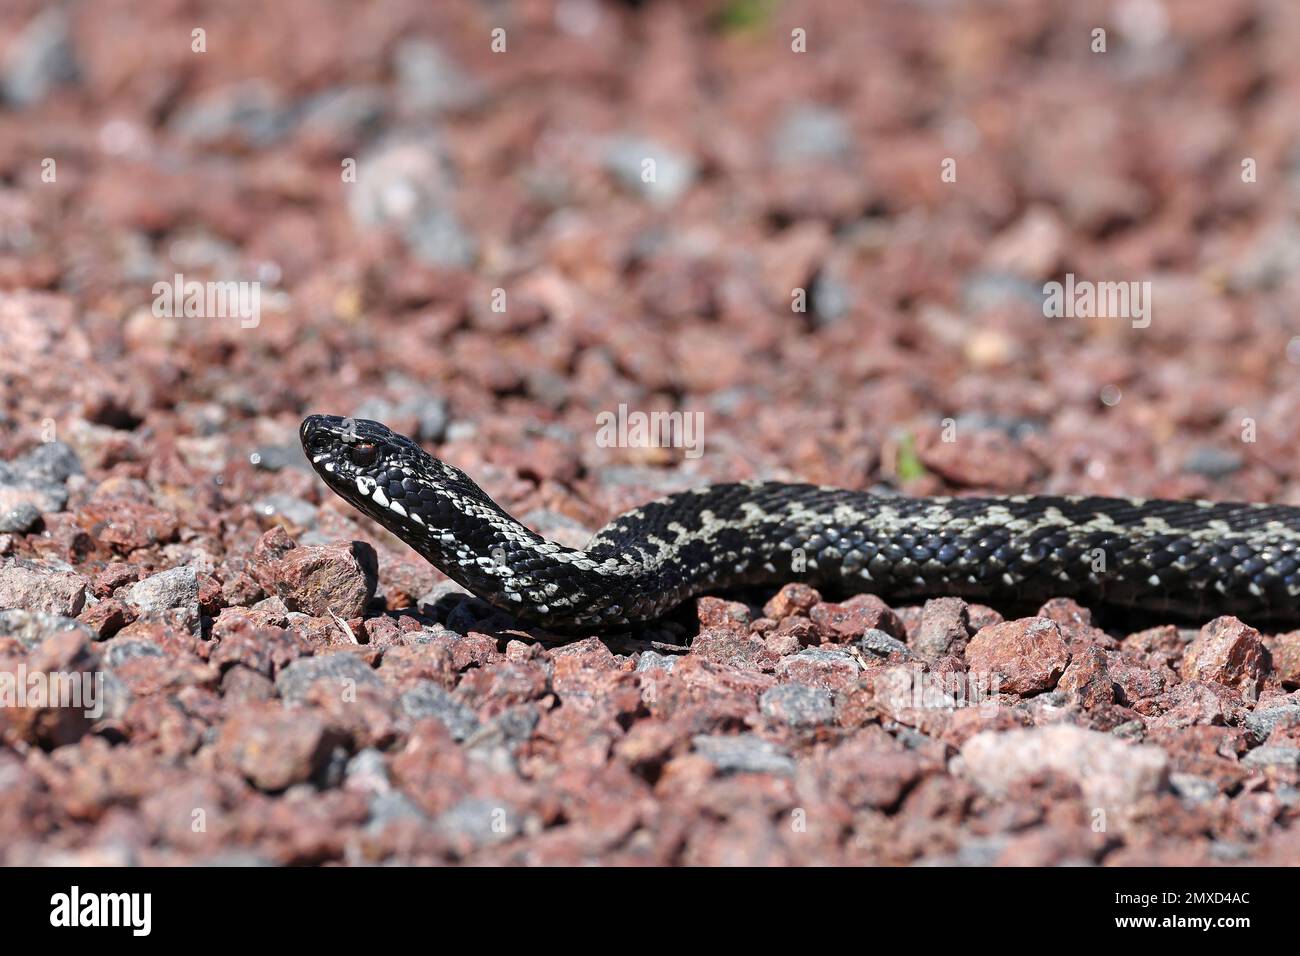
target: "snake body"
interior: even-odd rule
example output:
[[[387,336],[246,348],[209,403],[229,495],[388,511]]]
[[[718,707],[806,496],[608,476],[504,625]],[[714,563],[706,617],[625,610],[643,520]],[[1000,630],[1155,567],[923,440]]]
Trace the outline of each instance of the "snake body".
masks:
[[[301,424],[300,439],[313,468],[333,491],[384,526],[460,585],[523,621],[558,630],[613,627],[654,620],[692,596],[729,587],[797,581],[894,598],[953,595],[988,603],[1039,602],[1058,596],[1192,617],[1235,614],[1250,622],[1300,620],[1300,508],[1285,505],[1052,496],[894,498],[806,484],[744,481],[685,491],[631,510],[604,527],[580,550],[549,542],[508,515],[469,477],[378,422],[314,414]]]

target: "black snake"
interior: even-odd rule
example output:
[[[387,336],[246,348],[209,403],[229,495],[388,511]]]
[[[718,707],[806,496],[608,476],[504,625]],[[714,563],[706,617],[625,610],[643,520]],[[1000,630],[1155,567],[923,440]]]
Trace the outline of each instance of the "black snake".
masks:
[[[386,527],[456,582],[523,621],[554,629],[619,626],[656,619],[693,595],[736,586],[800,581],[895,598],[955,595],[986,602],[1036,602],[1059,596],[1193,617],[1233,613],[1249,621],[1300,620],[1300,508],[1282,505],[1053,496],[898,498],[804,484],[741,482],[685,491],[630,511],[598,531],[582,551],[550,542],[513,519],[463,472],[426,453],[415,442],[374,421],[313,415],[302,422],[300,440],[316,472],[336,494]]]

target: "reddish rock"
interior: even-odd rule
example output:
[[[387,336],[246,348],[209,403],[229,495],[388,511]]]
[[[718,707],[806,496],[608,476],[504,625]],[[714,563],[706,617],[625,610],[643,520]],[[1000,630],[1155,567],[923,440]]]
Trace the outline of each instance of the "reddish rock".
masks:
[[[1219,725],[1239,723],[1246,715],[1241,696],[1235,689],[1223,684],[1197,681],[1188,681],[1177,685],[1161,696],[1158,702],[1161,712],[1154,722],[1156,727],[1189,727],[1195,725]]]
[[[1049,600],[1041,607],[1036,616],[1053,620],[1062,626],[1074,624],[1091,625],[1092,621],[1092,616],[1090,611],[1082,607],[1071,598],[1060,597]]]
[[[220,581],[211,574],[202,574],[198,576],[199,584],[198,602],[201,613],[208,617],[216,617],[226,605],[222,585]]]
[[[142,549],[150,548],[176,540],[180,528],[176,516],[146,503],[115,497],[108,497],[87,504],[77,515],[78,524],[95,540],[118,554],[127,555]]]
[[[867,630],[878,629],[899,640],[906,640],[906,630],[897,616],[886,603],[874,594],[856,595],[843,603],[822,603],[813,607],[810,615],[819,632],[824,643],[844,644],[859,639]]]
[[[657,681],[646,696],[652,712],[659,716],[666,716],[689,703],[702,703],[711,712],[705,719],[709,722],[729,720],[756,712],[758,696],[777,681],[770,675],[727,668],[691,654],[679,659],[668,677],[662,681]]]
[[[281,791],[294,784],[308,781],[321,771],[335,749],[345,743],[343,738],[316,715],[305,711],[286,711],[273,706],[236,712],[223,726],[216,747],[219,761],[240,773],[259,789],[271,792]]]
[[[821,595],[810,586],[800,583],[791,583],[783,586],[777,594],[764,605],[764,616],[779,621],[794,615],[805,615],[822,600]]]
[[[92,593],[99,598],[111,597],[118,588],[126,587],[135,583],[143,576],[142,570],[137,566],[118,561],[109,564],[94,577],[91,587]]]
[[[967,604],[961,598],[947,597],[926,601],[917,631],[910,643],[916,652],[927,658],[933,658],[952,653],[960,655],[964,652],[970,634]]]
[[[636,723],[624,738],[615,745],[615,752],[619,759],[642,771],[660,766],[677,749],[683,748],[690,735],[680,732],[676,727],[664,722],[651,719]]]
[[[1140,656],[1152,661],[1159,661],[1166,665],[1175,667],[1180,662],[1188,642],[1183,639],[1178,628],[1172,625],[1163,625],[1127,635],[1120,643],[1120,648],[1135,656]]]
[[[1041,469],[1041,463],[1020,444],[1001,432],[972,430],[963,434],[959,441],[942,441],[936,432],[928,432],[927,440],[920,442],[917,452],[922,464],[955,485],[1006,491],[1019,491],[1030,485]]]
[[[712,597],[701,597],[696,600],[697,617],[702,628],[748,628],[751,621],[751,614],[747,605],[733,601],[728,601]]]
[[[276,626],[257,626],[252,620],[242,617],[222,618],[213,624],[212,634],[217,644],[210,657],[211,663],[223,669],[237,664],[272,679],[285,667],[294,661],[311,654],[312,649],[306,641],[292,632]]]
[[[101,667],[98,655],[84,634],[68,631],[48,638],[23,662],[0,658],[0,737],[11,735],[27,743],[46,748],[59,747],[79,741],[105,713],[104,681],[96,677]]]
[[[888,749],[861,740],[851,740],[816,754],[800,772],[801,786],[828,793],[853,811],[866,808],[889,812],[897,807],[906,793],[924,776],[942,770],[942,765],[909,751]]]
[[[472,667],[485,666],[502,659],[503,655],[499,648],[499,641],[490,635],[474,631],[461,635],[440,626],[430,629],[430,643],[444,649],[448,654],[455,670],[462,671]]]
[[[75,618],[85,605],[87,582],[81,575],[48,564],[20,559],[9,559],[0,564],[0,609],[20,609]]]
[[[1181,672],[1185,680],[1210,681],[1233,687],[1252,699],[1257,696],[1271,668],[1270,655],[1258,632],[1234,617],[1224,615],[1206,624],[1184,654]]]
[[[269,677],[241,665],[236,664],[225,671],[221,679],[220,688],[223,699],[230,703],[239,705],[254,704],[273,700],[276,696],[275,685]]]
[[[1085,709],[1090,710],[1104,705],[1116,703],[1114,686],[1107,669],[1107,657],[1105,651],[1095,646],[1090,646],[1075,655],[1063,673],[1057,687],[1061,690],[1074,695]]]
[[[999,676],[999,688],[1002,692],[1026,695],[1050,689],[1055,686],[1069,662],[1070,656],[1056,622],[1045,618],[1025,618],[984,628],[969,641],[965,657],[971,671]]]
[[[1154,667],[1141,661],[1135,654],[1118,651],[1106,652],[1108,673],[1115,690],[1117,703],[1134,708],[1143,713],[1153,712],[1152,702],[1167,690],[1170,684],[1179,682],[1180,678],[1176,673],[1161,666]]]
[[[377,647],[390,647],[401,646],[404,642],[404,638],[398,624],[393,618],[386,616],[376,616],[364,620],[357,635],[360,642]]]
[[[1060,627],[1061,635],[1071,653],[1081,652],[1090,646],[1111,649],[1119,645],[1115,639],[1100,629],[1093,626],[1091,612],[1072,599],[1062,597],[1050,600],[1040,608],[1037,616],[1056,621]]]
[[[574,672],[556,662],[554,672],[549,676],[541,662],[511,662],[494,668],[471,671],[462,681],[459,689],[478,703],[485,717],[489,717],[515,706],[542,699],[552,688],[552,681],[558,677],[567,680]],[[604,672],[619,677],[601,685],[601,695],[607,695],[611,687],[620,695],[623,687],[633,687],[633,697],[640,695],[634,680],[625,680],[621,677],[628,672]],[[616,708],[631,713],[638,709],[635,700],[620,699]],[[553,688],[562,693],[558,684]]]
[[[262,534],[253,550],[252,561],[255,568],[260,568],[277,563],[283,559],[288,553],[297,547],[296,543],[283,526],[278,524]]]
[[[1274,671],[1282,687],[1293,690],[1300,687],[1300,631],[1291,631],[1265,640],[1270,652]]]
[[[763,642],[768,658],[773,660],[799,652],[806,644],[800,641],[793,633],[776,631],[766,636]]]
[[[1028,729],[979,733],[964,744],[961,754],[966,773],[985,790],[995,794],[1006,793],[1017,780],[1048,772],[1059,774],[1076,783],[1093,805],[1111,812],[1129,809],[1143,797],[1158,792],[1168,784],[1168,756],[1158,747],[1128,745],[1110,735],[1067,725]]]
[[[295,548],[288,551],[282,558],[266,567],[265,573],[274,590],[289,609],[315,616],[336,615],[344,620],[362,616],[375,592],[377,584],[377,561],[373,549],[360,541],[349,544]]]
[[[776,665],[776,674],[779,680],[832,690],[840,689],[856,680],[861,670],[858,660],[847,651],[837,649],[810,647],[797,654],[781,658]]]
[[[243,607],[251,606],[266,597],[266,593],[262,586],[251,576],[243,572],[238,572],[221,584],[221,604],[223,608],[232,606]]]
[[[431,680],[445,688],[450,689],[456,686],[456,669],[451,652],[443,645],[427,643],[417,643],[410,645],[390,648],[385,651],[377,672],[383,680],[404,689],[416,680]]]
[[[106,598],[86,608],[78,616],[78,620],[90,626],[101,639],[107,639],[137,619],[135,610],[120,601],[110,598]]]
[[[972,603],[967,606],[968,628],[972,634],[984,628],[1004,622],[1004,618],[1000,612],[988,606],[976,603]]]
[[[803,647],[820,645],[821,641],[821,634],[819,628],[808,618],[797,616],[792,616],[782,619],[770,636],[792,640]]]
[[[711,661],[747,670],[761,670],[769,656],[764,654],[765,646],[762,640],[753,636],[746,630],[738,630],[721,627],[706,627],[692,640],[691,653]]]

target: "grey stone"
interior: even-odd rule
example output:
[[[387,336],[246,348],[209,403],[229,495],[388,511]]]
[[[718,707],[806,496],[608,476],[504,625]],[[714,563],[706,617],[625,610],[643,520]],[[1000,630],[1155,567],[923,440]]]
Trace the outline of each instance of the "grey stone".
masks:
[[[0,463],[0,508],[7,517],[11,511],[16,513],[6,521],[17,525],[28,524],[27,531],[34,525],[29,508],[34,508],[40,513],[58,512],[65,508],[68,500],[68,492],[64,485],[71,475],[83,473],[79,457],[63,442],[50,442],[39,445],[28,453],[9,462]]]
[[[127,593],[127,601],[146,612],[160,611],[175,608],[197,607],[199,588],[197,573],[193,567],[176,567],[150,576],[133,585]]]
[[[1205,445],[1194,448],[1183,463],[1182,468],[1184,472],[1200,475],[1214,479],[1222,478],[1241,469],[1245,461],[1238,452]]]
[[[1044,306],[1044,298],[1041,286],[1014,274],[988,271],[978,271],[969,275],[962,283],[961,292],[962,310],[968,314],[1008,307],[1029,308],[1041,314]]]
[[[137,638],[115,638],[105,642],[102,646],[105,652],[105,662],[111,668],[116,668],[129,660],[144,657],[162,657],[166,656],[162,648],[150,641]]]
[[[973,431],[998,431],[1017,441],[1022,441],[1032,436],[1044,434],[1046,430],[1046,423],[1041,419],[1025,416],[1005,415],[976,410],[958,415],[954,422],[958,433]]]
[[[1210,840],[1207,850],[1208,855],[1217,860],[1228,863],[1239,863],[1249,858],[1254,851],[1252,846],[1238,841]]]
[[[1246,766],[1257,767],[1279,766],[1294,769],[1300,769],[1300,748],[1281,746],[1261,746],[1246,753],[1241,759],[1241,763]]]
[[[820,663],[851,663],[855,669],[861,669],[861,664],[847,649],[811,646],[803,649],[797,654],[791,656]]]
[[[317,507],[309,502],[295,496],[284,494],[272,494],[253,501],[253,508],[260,514],[268,517],[281,516],[297,527],[308,528],[315,526],[317,518]]]
[[[350,417],[357,420],[368,420],[385,422],[393,418],[396,412],[396,405],[387,399],[379,396],[369,396],[356,405]]]
[[[1278,725],[1287,728],[1300,725],[1300,704],[1285,704],[1281,706],[1264,709],[1257,709],[1245,717],[1244,725],[1255,737],[1257,741],[1263,742]]]
[[[665,496],[705,484],[706,480],[697,476],[692,476],[679,470],[656,469],[637,465],[612,465],[598,469],[595,476],[599,485],[606,488],[643,488]]]
[[[449,406],[445,399],[437,395],[417,394],[395,402],[375,396],[363,400],[356,408],[353,414],[354,418],[385,422],[397,417],[413,417],[417,420],[415,432],[411,437],[421,441],[440,442],[444,438],[449,421]]]
[[[477,242],[465,228],[456,212],[449,207],[429,208],[420,216],[412,221],[404,233],[406,244],[416,258],[430,265],[446,268],[466,268],[473,264],[477,255]]]
[[[110,668],[101,672],[102,682],[99,686],[100,697],[97,702],[101,711],[95,720],[119,720],[125,716],[133,700],[134,696],[126,684]]]
[[[351,790],[378,794],[391,790],[391,784],[383,754],[373,747],[367,747],[354,754],[347,763],[344,775],[346,787]]]
[[[480,723],[474,711],[440,686],[429,680],[419,680],[413,688],[402,694],[400,701],[403,711],[413,719],[434,718],[442,722],[457,742],[464,741],[479,730]]]
[[[446,268],[462,268],[472,264],[477,257],[477,240],[462,226],[455,208],[456,189],[450,158],[437,137],[432,135],[405,136],[379,146],[358,160],[358,181],[349,192],[349,211],[355,224],[364,228],[388,228],[401,235],[414,256],[431,265]]]
[[[449,405],[443,397],[431,395],[419,395],[403,401],[399,406],[399,411],[416,416],[417,432],[414,437],[420,440],[433,443],[441,442],[445,436],[449,421]]]
[[[1194,774],[1184,773],[1171,773],[1169,780],[1171,788],[1180,798],[1189,803],[1202,803],[1213,799],[1219,795],[1219,789],[1211,780]]]
[[[891,653],[901,654],[905,660],[918,659],[917,655],[905,644],[881,630],[872,628],[865,631],[857,643],[862,650],[881,657],[889,657]]]
[[[806,728],[829,724],[834,721],[834,709],[832,696],[828,690],[794,683],[778,685],[767,690],[760,697],[760,709],[764,715],[797,728]]]
[[[48,638],[70,630],[80,632],[90,641],[98,640],[98,635],[89,626],[70,617],[42,612],[17,609],[0,611],[0,634],[14,637],[26,648],[33,649]]]
[[[42,100],[59,85],[74,82],[78,77],[79,72],[67,14],[59,6],[50,6],[31,21],[11,42],[5,64],[2,84],[5,97],[9,102],[19,106],[29,106]]]
[[[921,867],[994,867],[1009,841],[1004,835],[972,838],[961,845],[955,853],[927,857],[917,861],[914,865]]]
[[[521,520],[526,526],[552,541],[573,548],[582,549],[591,538],[593,532],[589,528],[561,513],[547,509],[534,509],[521,516]]]
[[[521,831],[521,823],[517,811],[506,802],[484,797],[467,797],[439,816],[435,822],[437,829],[466,843],[473,849],[505,842],[517,836]]]
[[[854,152],[854,137],[849,123],[841,112],[832,108],[811,104],[803,104],[788,111],[781,119],[773,135],[772,150],[775,161],[784,166],[796,165],[809,161],[824,161],[839,162],[851,158]]]
[[[339,652],[322,656],[300,659],[292,662],[280,672],[275,681],[277,690],[281,698],[290,703],[300,703],[305,700],[312,686],[319,681],[328,681],[341,693],[352,685],[384,688],[384,682],[364,661],[350,653]]]
[[[308,98],[300,104],[298,127],[302,134],[336,136],[360,142],[383,121],[386,110],[386,94],[382,88],[365,86],[342,86],[325,90]]]
[[[290,112],[273,89],[259,79],[213,89],[203,93],[181,106],[168,124],[175,133],[196,143],[203,144],[217,143],[227,139],[240,140],[256,148],[266,147],[280,140],[292,130],[294,123]]]
[[[961,747],[961,758],[967,775],[987,792],[1003,795],[1016,780],[1051,771],[1075,781],[1088,799],[1100,807],[1129,807],[1142,797],[1163,789],[1168,782],[1169,758],[1162,748],[1146,745],[1128,745],[1111,735],[1065,724],[1001,731],[982,731],[971,738]]]
[[[604,158],[606,169],[626,188],[653,202],[666,204],[678,199],[692,186],[696,175],[695,164],[691,158],[654,140],[628,136],[612,137],[606,144]],[[654,179],[648,182],[643,179],[646,160],[654,160]]]
[[[457,582],[447,579],[435,583],[432,588],[419,598],[417,602],[417,607],[427,606],[432,608],[440,605],[448,609],[454,608],[463,602],[475,597]]]
[[[29,502],[22,502],[6,512],[0,514],[0,533],[14,533],[25,534],[35,529],[41,521],[41,511],[33,504]]]
[[[511,750],[530,739],[540,719],[540,715],[532,705],[523,704],[512,707],[493,718],[466,738],[465,742],[467,747],[482,749],[501,747]]]
[[[367,823],[367,830],[372,833],[382,829],[389,822],[400,820],[408,820],[423,821],[427,819],[423,811],[401,792],[394,790],[387,790],[373,794],[369,802],[369,819]]]
[[[399,44],[394,53],[393,62],[399,97],[405,107],[415,112],[434,114],[467,108],[482,100],[483,90],[434,42],[423,38],[407,40]]]
[[[80,459],[70,446],[60,441],[38,444],[32,451],[10,463],[10,469],[24,481],[34,484],[56,483],[61,484],[74,475],[83,474],[84,470]]]
[[[1113,736],[1123,739],[1138,741],[1142,740],[1145,736],[1145,724],[1140,720],[1135,719],[1123,723],[1113,728],[1110,732]]]
[[[735,735],[698,735],[692,738],[693,750],[706,758],[722,773],[746,772],[765,773],[787,776],[794,774],[795,762],[787,753],[776,745],[752,734]]]
[[[313,470],[300,444],[296,441],[291,443],[259,446],[253,453],[252,462],[258,469],[270,472],[277,472],[286,468],[294,468],[309,472]]]
[[[637,673],[655,668],[661,668],[666,672],[671,673],[679,658],[677,655],[664,655],[652,650],[641,651],[636,668]]]
[[[854,304],[854,295],[847,285],[822,270],[814,279],[811,290],[811,305],[817,324],[822,327],[828,326],[838,321],[850,312]]]
[[[9,476],[0,474],[0,507],[7,512],[29,504],[36,508],[40,514],[56,513],[65,510],[69,499],[69,493],[62,484],[51,483],[35,486]]]

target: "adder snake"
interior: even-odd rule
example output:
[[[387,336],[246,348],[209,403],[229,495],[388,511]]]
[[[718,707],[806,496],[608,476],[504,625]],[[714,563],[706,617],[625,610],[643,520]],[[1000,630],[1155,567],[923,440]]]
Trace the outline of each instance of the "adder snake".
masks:
[[[658,618],[691,596],[735,586],[803,581],[847,591],[870,591],[891,599],[953,594],[988,603],[1039,601],[1057,596],[1188,616],[1235,614],[1249,621],[1300,620],[1300,508],[1282,505],[1049,496],[898,498],[804,484],[741,482],[685,491],[630,511],[603,527],[581,551],[547,541],[508,515],[469,477],[378,422],[313,414],[301,423],[300,440],[315,470],[333,491],[387,528],[459,584],[524,621],[555,629],[621,626]]]

